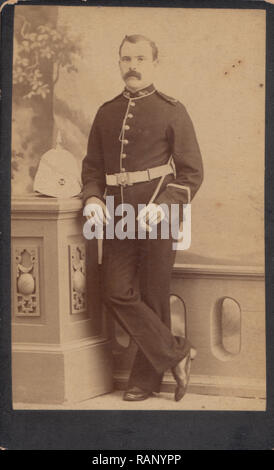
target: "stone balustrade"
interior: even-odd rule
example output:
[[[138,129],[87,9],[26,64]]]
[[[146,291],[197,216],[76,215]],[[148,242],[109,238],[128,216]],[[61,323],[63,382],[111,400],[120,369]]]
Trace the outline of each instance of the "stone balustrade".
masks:
[[[264,268],[256,266],[200,265],[191,265],[175,264],[171,286],[171,317],[173,334],[186,335],[197,349],[198,353],[192,365],[190,382],[188,390],[194,393],[264,398],[266,393],[265,376],[266,363],[265,358],[265,297]],[[129,340],[128,336],[116,324],[115,382],[118,387],[123,388],[136,348]],[[174,382],[170,373],[166,373],[163,381],[162,390],[172,391],[174,387]]]

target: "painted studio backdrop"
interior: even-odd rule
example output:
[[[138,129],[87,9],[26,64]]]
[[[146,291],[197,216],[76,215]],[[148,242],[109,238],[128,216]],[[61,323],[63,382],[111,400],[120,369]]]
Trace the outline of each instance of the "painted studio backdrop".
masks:
[[[14,69],[13,73],[12,188],[14,196],[32,192],[33,180],[41,155],[55,145],[58,129],[61,133],[63,146],[75,156],[80,164],[85,155],[88,135],[95,113],[100,105],[121,92],[123,85],[118,67],[118,48],[125,34],[140,33],[151,37],[159,47],[160,65],[156,85],[160,90],[184,103],[193,121],[204,161],[205,174],[204,182],[192,205],[192,242],[190,250],[176,254],[181,262],[187,262],[249,265],[262,265],[264,261],[264,225],[263,221],[264,161],[265,38],[264,33],[265,21],[264,12],[248,10],[206,10],[135,8],[110,8],[93,7],[23,6],[15,7]]]

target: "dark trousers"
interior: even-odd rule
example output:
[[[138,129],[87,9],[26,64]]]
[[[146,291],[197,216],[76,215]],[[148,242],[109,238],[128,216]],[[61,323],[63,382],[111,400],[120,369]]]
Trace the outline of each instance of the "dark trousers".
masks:
[[[128,387],[137,386],[147,391],[159,392],[164,372],[175,365],[186,356],[191,346],[187,339],[173,336],[170,330],[170,284],[172,268],[175,258],[175,252],[172,248],[172,239],[151,239],[140,240],[136,239],[112,240],[104,240],[103,259],[103,297],[107,308],[136,343],[138,348],[129,379]]]

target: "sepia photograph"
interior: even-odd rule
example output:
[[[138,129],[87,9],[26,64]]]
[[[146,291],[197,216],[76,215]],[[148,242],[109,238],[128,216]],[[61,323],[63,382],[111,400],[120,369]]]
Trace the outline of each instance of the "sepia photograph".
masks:
[[[266,13],[263,9],[240,9],[31,5],[14,6],[12,86],[11,163],[11,256],[12,404],[14,410],[189,410],[266,411],[265,251],[264,232]]]

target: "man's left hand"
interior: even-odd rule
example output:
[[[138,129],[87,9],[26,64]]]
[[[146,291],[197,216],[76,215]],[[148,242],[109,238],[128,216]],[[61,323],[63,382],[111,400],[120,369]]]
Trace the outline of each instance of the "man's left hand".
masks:
[[[154,203],[151,203],[147,205],[142,209],[141,210],[137,218],[142,228],[151,233],[152,229],[151,225],[156,225],[165,218],[165,213],[161,206],[158,205]]]

